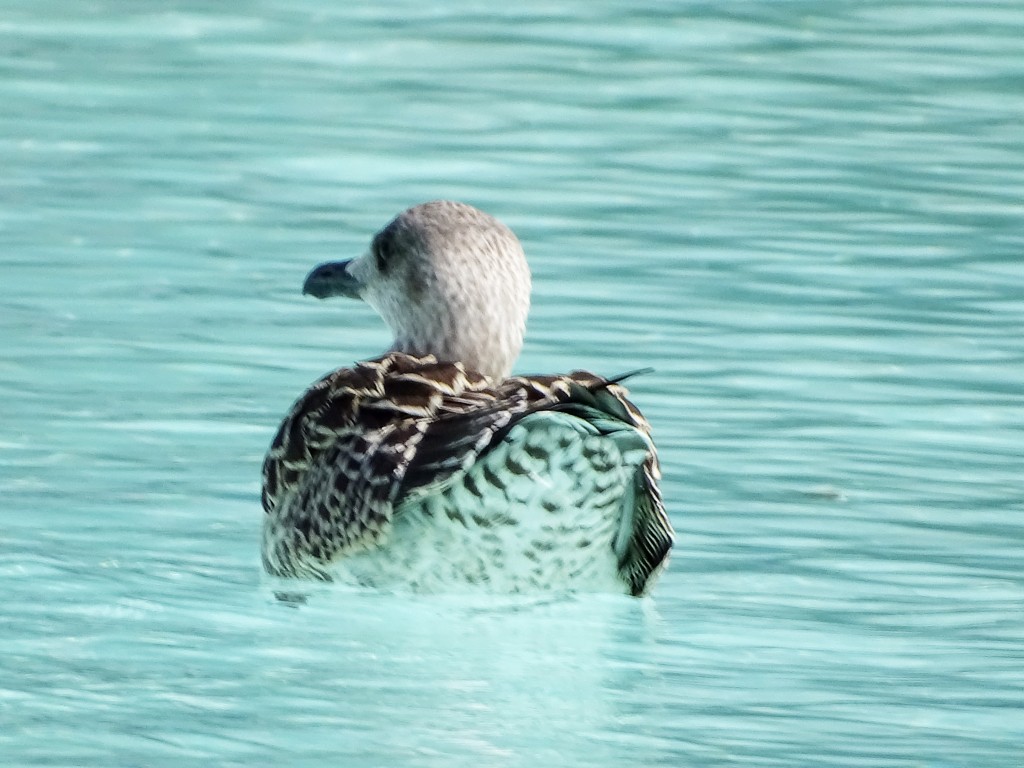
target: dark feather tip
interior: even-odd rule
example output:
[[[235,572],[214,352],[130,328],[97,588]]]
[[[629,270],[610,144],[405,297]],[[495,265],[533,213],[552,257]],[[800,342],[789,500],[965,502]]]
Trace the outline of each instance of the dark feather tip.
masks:
[[[605,386],[613,384],[617,384],[636,376],[645,375],[654,373],[655,369],[652,367],[643,367],[645,368],[636,369],[605,380],[600,386]]]

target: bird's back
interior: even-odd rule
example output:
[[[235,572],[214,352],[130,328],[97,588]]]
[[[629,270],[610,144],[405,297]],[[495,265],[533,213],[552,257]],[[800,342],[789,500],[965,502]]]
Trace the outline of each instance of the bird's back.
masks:
[[[495,383],[457,364],[393,353],[331,374],[312,385],[286,415],[264,463],[263,501],[265,512],[263,559],[268,572],[281,576],[303,576],[425,591],[443,591],[472,586],[505,593],[538,589],[615,589],[639,595],[647,591],[667,559],[674,536],[658,490],[659,468],[647,424],[620,386],[583,371],[559,376],[514,377]]]

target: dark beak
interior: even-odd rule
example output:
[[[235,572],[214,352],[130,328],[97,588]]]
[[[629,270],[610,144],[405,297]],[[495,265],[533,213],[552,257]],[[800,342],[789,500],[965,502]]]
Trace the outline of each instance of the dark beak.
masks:
[[[348,268],[350,261],[324,263],[313,269],[305,279],[302,292],[320,299],[336,296],[342,296],[352,298],[361,298],[362,284],[349,273]]]

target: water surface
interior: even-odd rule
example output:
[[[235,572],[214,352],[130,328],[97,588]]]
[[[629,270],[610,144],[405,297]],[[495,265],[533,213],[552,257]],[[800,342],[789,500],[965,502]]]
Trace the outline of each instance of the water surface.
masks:
[[[737,2],[446,4],[391,3],[385,8],[274,0],[230,3],[2,3],[0,41],[0,580],[3,590],[0,750],[5,765],[684,766],[1018,766],[1024,751],[1024,340],[1024,14],[1018,2]],[[259,465],[280,416],[305,385],[329,369],[378,352],[389,342],[382,323],[363,305],[304,300],[300,281],[315,262],[360,254],[374,230],[407,205],[437,197],[462,199],[500,216],[522,236],[535,276],[534,306],[520,371],[656,369],[631,385],[661,445],[666,497],[680,541],[653,599],[554,596],[530,601],[405,597],[319,588],[301,604],[278,601],[259,569]]]

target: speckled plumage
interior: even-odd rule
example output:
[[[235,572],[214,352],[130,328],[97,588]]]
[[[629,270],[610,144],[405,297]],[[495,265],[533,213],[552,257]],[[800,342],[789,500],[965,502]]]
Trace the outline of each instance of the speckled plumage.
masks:
[[[646,594],[666,561],[674,536],[658,490],[660,472],[648,425],[620,385],[583,371],[553,376],[506,376],[521,346],[529,293],[529,275],[517,239],[495,219],[462,204],[442,202],[411,208],[378,234],[369,253],[360,260],[318,267],[307,280],[306,291],[318,295],[357,295],[375,305],[396,332],[396,345],[387,355],[330,373],[308,388],[283,420],[263,465],[263,564],[270,574],[431,591],[476,587],[505,592],[551,589],[597,589]],[[482,326],[459,333],[448,326],[475,323]],[[403,309],[400,296],[412,297]]]

